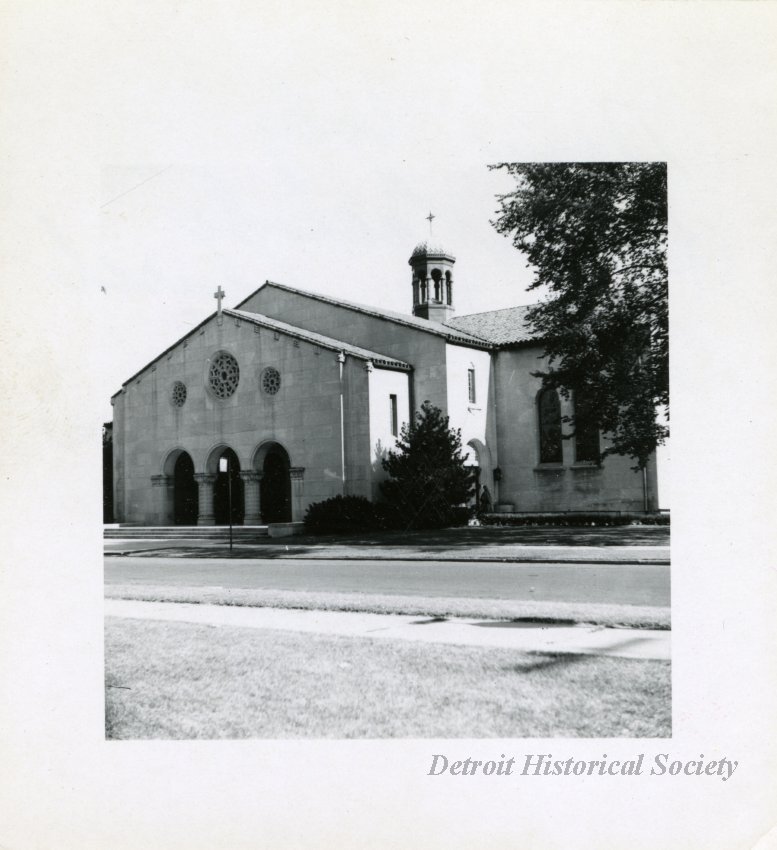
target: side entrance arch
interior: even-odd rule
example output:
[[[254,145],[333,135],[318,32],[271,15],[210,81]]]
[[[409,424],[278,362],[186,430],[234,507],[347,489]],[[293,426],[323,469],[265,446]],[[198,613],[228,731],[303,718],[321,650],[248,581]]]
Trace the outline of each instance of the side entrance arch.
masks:
[[[261,517],[263,523],[291,522],[292,516],[290,460],[288,453],[283,446],[275,442],[269,442],[260,446],[255,455],[254,468],[261,474],[260,491]]]
[[[473,489],[473,505],[477,511],[483,511],[490,512],[493,508],[495,500],[493,473],[490,451],[480,440],[473,439],[467,442],[465,449],[466,456],[465,463],[471,470]]]

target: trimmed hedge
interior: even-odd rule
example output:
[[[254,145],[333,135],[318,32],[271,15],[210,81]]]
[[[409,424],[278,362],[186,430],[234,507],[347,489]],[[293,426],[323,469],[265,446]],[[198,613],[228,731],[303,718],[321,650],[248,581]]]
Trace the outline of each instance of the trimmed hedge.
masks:
[[[329,499],[312,504],[308,508],[304,518],[306,530],[316,534],[337,533],[352,531],[377,530],[386,527],[385,520],[377,506],[364,497],[339,495]]]
[[[306,531],[317,534],[386,530],[402,530],[408,527],[407,521],[397,507],[385,502],[372,503],[364,497],[339,495],[310,505],[304,517]],[[454,507],[449,510],[448,525],[455,526],[466,524],[472,513],[468,507]],[[419,524],[418,528],[425,527]]]

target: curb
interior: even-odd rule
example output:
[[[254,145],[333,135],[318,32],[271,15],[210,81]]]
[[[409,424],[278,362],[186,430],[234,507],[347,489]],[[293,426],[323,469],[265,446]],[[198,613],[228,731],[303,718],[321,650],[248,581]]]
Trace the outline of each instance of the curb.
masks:
[[[670,566],[670,559],[652,559],[638,558],[625,560],[616,559],[554,558],[489,557],[479,556],[470,557],[452,556],[428,556],[410,555],[402,557],[394,556],[360,555],[284,555],[270,558],[261,556],[232,558],[236,560],[311,560],[334,561],[411,561],[444,563],[455,562],[469,563],[478,562],[488,563],[569,564],[635,565],[649,565]],[[186,555],[171,554],[170,550],[133,550],[124,552],[105,552],[104,557],[186,557]],[[207,557],[197,557],[196,560],[220,560],[231,557],[227,552],[221,555],[208,553]]]

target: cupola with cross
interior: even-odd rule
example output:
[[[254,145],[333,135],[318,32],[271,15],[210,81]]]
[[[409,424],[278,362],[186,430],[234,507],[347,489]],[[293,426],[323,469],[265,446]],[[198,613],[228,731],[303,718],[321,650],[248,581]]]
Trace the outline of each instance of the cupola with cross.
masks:
[[[427,218],[429,222],[430,238],[419,243],[415,247],[409,260],[412,270],[413,315],[442,323],[446,322],[454,312],[453,299],[453,266],[456,258],[446,251],[439,240],[434,238],[431,224],[436,217],[431,212]]]

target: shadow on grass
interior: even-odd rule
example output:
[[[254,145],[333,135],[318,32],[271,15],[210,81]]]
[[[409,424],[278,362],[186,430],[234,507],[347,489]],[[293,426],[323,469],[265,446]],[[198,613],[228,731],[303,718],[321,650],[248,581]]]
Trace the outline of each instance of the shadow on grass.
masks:
[[[409,625],[428,625],[435,624],[443,622],[447,622],[449,618],[442,616],[437,617],[433,617],[428,619],[413,621]]]
[[[559,619],[529,617],[510,620],[503,620],[485,621],[473,623],[471,625],[487,628],[522,628],[526,629],[535,628],[568,627],[578,625],[578,621],[570,619]]]
[[[487,526],[467,527],[401,532],[377,532],[369,534],[339,535],[335,537],[321,536],[304,540],[304,543],[323,545],[330,542],[334,545],[390,545],[398,548],[451,547],[468,547],[476,545],[500,544],[623,546],[668,545],[670,538],[670,526],[575,527],[501,527]]]
[[[519,663],[510,665],[504,668],[506,672],[525,673],[533,673],[545,670],[569,667],[583,663],[595,663],[598,656],[576,653],[551,653],[547,652],[537,653],[529,651]]]

